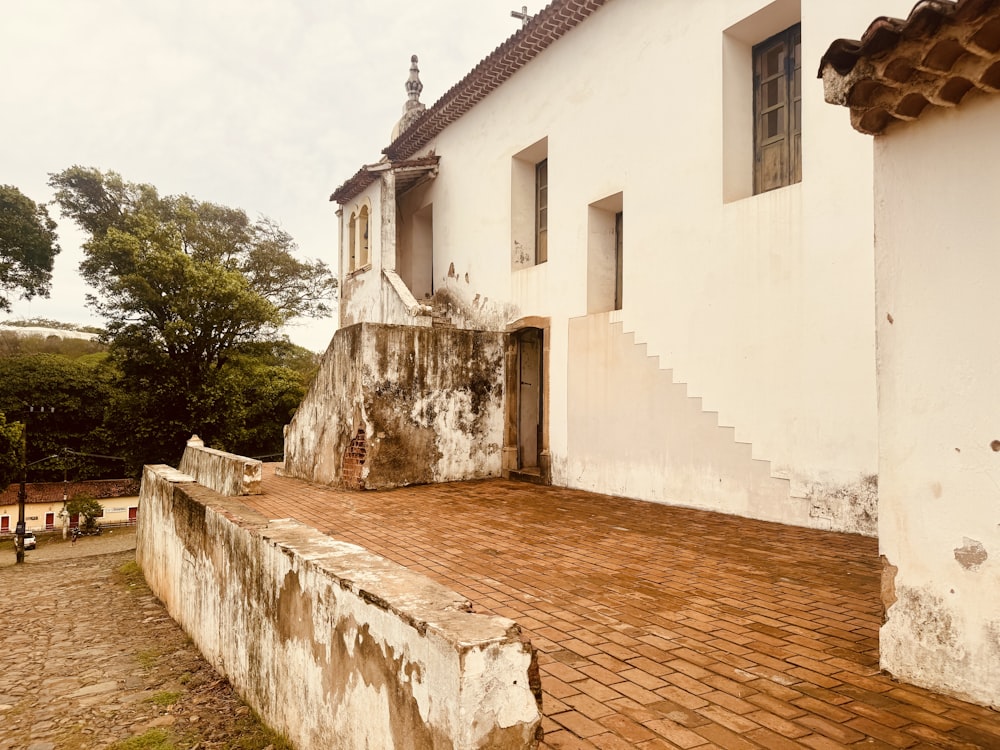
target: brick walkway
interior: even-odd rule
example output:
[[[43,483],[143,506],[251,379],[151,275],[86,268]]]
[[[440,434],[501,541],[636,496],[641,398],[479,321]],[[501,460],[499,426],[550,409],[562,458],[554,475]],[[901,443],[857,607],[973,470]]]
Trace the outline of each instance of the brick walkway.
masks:
[[[293,517],[339,539],[350,541],[440,581],[473,602],[475,610],[509,617],[520,623],[540,652],[547,748],[767,748],[1000,748],[1000,713],[897,682],[878,672],[877,662],[879,611],[877,541],[861,537],[816,531],[581,492],[497,480],[416,487],[386,492],[340,492],[266,474],[263,494],[248,503],[271,518]]]

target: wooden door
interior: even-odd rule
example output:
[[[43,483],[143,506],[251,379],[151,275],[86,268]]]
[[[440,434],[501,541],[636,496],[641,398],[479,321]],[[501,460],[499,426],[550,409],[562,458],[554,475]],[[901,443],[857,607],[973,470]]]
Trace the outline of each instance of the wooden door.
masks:
[[[541,331],[537,329],[527,329],[518,336],[518,363],[519,379],[518,402],[518,456],[519,468],[539,468],[540,437],[542,420],[542,338]]]

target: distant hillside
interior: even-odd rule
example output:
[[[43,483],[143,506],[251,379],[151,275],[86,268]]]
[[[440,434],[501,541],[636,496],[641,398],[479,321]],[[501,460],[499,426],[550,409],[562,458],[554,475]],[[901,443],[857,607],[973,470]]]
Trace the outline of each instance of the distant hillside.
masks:
[[[6,321],[0,324],[0,332],[9,332],[19,337],[26,337],[37,336],[45,339],[52,337],[63,339],[80,339],[93,341],[99,337],[99,332],[91,327],[75,327],[53,321],[45,321],[44,325],[37,321],[18,322]]]

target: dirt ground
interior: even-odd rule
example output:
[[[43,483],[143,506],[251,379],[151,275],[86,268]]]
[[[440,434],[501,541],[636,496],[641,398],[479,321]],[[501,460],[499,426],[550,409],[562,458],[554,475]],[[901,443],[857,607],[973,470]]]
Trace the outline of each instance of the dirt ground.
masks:
[[[0,542],[0,609],[3,634],[0,649],[0,750],[211,750],[283,750],[291,747],[261,724],[228,684],[205,660],[148,589],[134,560],[135,529],[120,529],[72,543],[56,535],[40,535],[37,549],[27,551],[24,565],[16,566],[13,542]]]

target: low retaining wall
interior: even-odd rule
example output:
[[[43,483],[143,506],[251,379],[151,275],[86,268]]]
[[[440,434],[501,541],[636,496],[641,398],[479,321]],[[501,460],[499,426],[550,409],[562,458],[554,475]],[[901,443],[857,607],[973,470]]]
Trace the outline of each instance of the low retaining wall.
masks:
[[[256,495],[261,494],[262,468],[261,461],[205,447],[201,440],[194,436],[187,444],[179,466],[181,472],[190,476],[200,484],[227,496]]]
[[[284,734],[300,749],[425,749],[533,748],[540,723],[536,655],[512,620],[470,613],[463,598],[425,577],[291,520],[269,521],[251,509],[194,482],[193,478],[166,466],[146,466],[142,482],[137,559],[151,588],[216,669],[225,675],[268,725]]]

